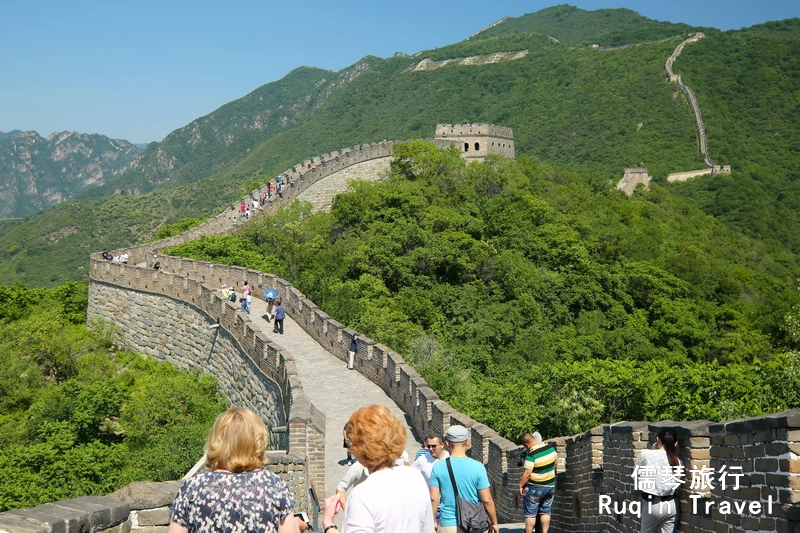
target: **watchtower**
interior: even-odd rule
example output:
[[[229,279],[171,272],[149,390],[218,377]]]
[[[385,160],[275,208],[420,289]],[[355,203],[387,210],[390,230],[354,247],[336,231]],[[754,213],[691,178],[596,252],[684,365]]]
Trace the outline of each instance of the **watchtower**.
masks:
[[[489,154],[496,154],[511,159],[515,159],[515,152],[513,136],[513,129],[506,127],[482,123],[470,124],[437,124],[434,142],[438,147],[443,148],[455,145],[461,153],[462,157],[469,161],[482,160]]]

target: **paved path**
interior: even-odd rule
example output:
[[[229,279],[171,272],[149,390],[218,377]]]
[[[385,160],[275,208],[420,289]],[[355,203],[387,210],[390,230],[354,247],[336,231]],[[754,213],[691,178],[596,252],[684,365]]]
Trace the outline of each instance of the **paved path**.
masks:
[[[294,356],[305,394],[317,408],[326,415],[325,475],[326,479],[325,495],[332,494],[348,467],[338,462],[345,459],[346,453],[342,446],[342,430],[350,415],[360,407],[373,404],[386,405],[405,426],[407,433],[407,450],[412,461],[416,452],[421,446],[412,433],[402,410],[376,385],[355,370],[349,371],[344,363],[321,346],[287,315],[284,324],[284,335],[272,333],[273,325],[265,321],[266,302],[253,298],[250,318],[270,339],[284,348]]]

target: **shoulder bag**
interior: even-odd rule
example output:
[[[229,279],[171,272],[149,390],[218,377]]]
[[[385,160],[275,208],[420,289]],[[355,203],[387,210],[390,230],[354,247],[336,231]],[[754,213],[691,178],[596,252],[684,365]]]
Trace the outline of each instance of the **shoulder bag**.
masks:
[[[454,492],[456,504],[456,514],[458,527],[466,533],[482,533],[488,530],[491,525],[491,522],[487,514],[482,502],[475,503],[461,498],[459,495],[456,482],[451,464],[449,456],[446,460],[447,466]]]

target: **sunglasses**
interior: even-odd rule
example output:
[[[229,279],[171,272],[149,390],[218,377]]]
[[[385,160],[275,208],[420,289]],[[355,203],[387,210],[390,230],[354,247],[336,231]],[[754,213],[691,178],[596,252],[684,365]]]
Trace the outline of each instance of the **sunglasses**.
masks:
[[[424,448],[433,449],[434,449],[441,445],[439,444],[428,444],[424,446],[426,447]]]

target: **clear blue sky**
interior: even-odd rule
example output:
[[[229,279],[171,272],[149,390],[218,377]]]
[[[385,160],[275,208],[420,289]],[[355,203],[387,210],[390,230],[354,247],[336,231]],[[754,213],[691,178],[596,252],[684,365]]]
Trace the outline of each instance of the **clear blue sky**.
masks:
[[[558,3],[541,1],[407,0],[400,2],[333,0],[267,1],[143,0],[138,2],[25,0],[0,2],[0,130],[35,130],[43,135],[64,130],[99,133],[136,142],[159,140],[175,129],[305,64],[338,71],[367,55],[387,57],[398,51],[412,53],[457,42],[505,16],[520,16]],[[800,0],[672,0],[668,1],[588,0],[569,2],[585,9],[628,7],[650,18],[730,30],[767,21],[800,16]]]

